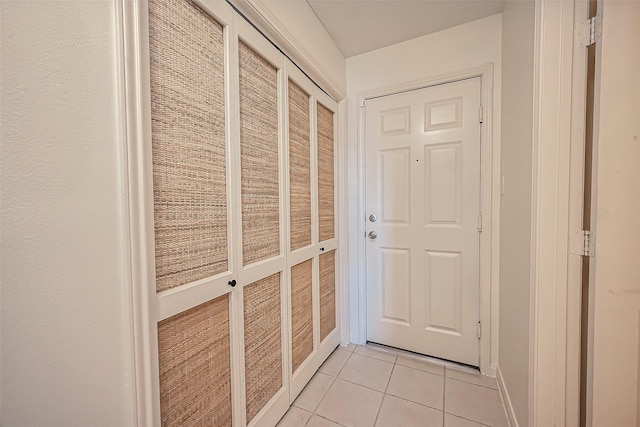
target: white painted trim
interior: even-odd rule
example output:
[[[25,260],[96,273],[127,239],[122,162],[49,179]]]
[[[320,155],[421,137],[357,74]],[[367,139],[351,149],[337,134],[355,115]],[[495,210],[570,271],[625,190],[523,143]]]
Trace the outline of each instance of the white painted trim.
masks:
[[[122,207],[120,217],[123,227],[121,239],[123,244],[122,260],[125,279],[121,285],[125,304],[124,310],[127,324],[125,335],[129,345],[130,352],[126,356],[131,370],[128,374],[131,379],[128,390],[131,404],[130,423],[135,426],[145,422],[144,414],[140,414],[141,408],[145,408],[141,404],[144,399],[144,387],[137,387],[144,379],[138,377],[140,360],[136,360],[136,334],[133,329],[136,325],[134,309],[134,282],[132,257],[134,248],[132,246],[133,239],[129,189],[129,172],[128,133],[130,129],[128,122],[132,117],[128,116],[126,63],[127,63],[125,44],[125,15],[123,2],[117,0],[113,1],[116,31],[117,104],[118,112],[118,130],[120,137],[118,148],[119,161],[122,166],[119,171],[121,179],[121,192],[120,196]]]
[[[337,193],[336,206],[338,213],[336,217],[336,230],[339,240],[337,248],[336,271],[337,288],[339,291],[336,302],[339,313],[340,343],[345,346],[350,342],[349,335],[348,294],[348,270],[347,266],[348,248],[347,194],[347,126],[347,103],[346,99],[342,99],[337,105],[336,116],[336,151],[337,162],[336,179]]]
[[[501,372],[499,365],[496,370],[497,376],[498,389],[502,402],[510,427],[519,427],[513,406],[508,392],[507,387]]]
[[[484,117],[482,129],[482,198],[481,213],[485,219],[489,218],[480,237],[481,251],[480,282],[480,319],[483,325],[483,332],[480,341],[480,369],[483,374],[495,377],[496,373],[499,325],[495,318],[498,313],[499,270],[498,263],[499,256],[500,170],[500,139],[493,136],[493,63],[481,66],[431,77],[417,81],[364,92],[358,94],[358,106],[370,99],[474,77],[481,77],[482,81],[481,103],[484,107]],[[357,324],[358,336],[354,341],[360,344],[366,343],[367,305],[366,301],[367,291],[365,261],[364,238],[357,240],[358,277],[358,302],[350,305],[357,308]],[[364,108],[358,108],[358,174],[357,191],[359,195],[358,204],[357,236],[365,236],[365,167]]]
[[[586,125],[587,49],[575,47],[573,54],[572,99],[572,119],[570,156],[569,191],[569,232],[583,229],[585,150]],[[579,426],[580,420],[581,333],[582,313],[582,257],[569,254],[567,270],[567,292],[566,355],[566,395],[565,426]],[[588,16],[588,0],[575,0],[574,18],[576,22],[585,21]]]
[[[317,84],[331,96],[334,100],[340,100],[344,98],[346,94],[340,88],[327,74],[323,69],[321,64],[318,63],[288,31],[270,11],[263,5],[261,0],[229,0],[232,5],[236,8],[269,39],[274,43],[298,66]]]
[[[120,0],[122,6],[125,90],[126,94],[126,133],[129,209],[133,310],[133,323],[136,391],[137,424],[141,426],[152,426],[160,424],[160,409],[158,395],[157,333],[155,307],[153,303],[155,291],[150,284],[154,283],[155,269],[153,259],[148,255],[154,253],[153,239],[149,237],[148,229],[152,229],[152,217],[148,212],[149,203],[153,206],[150,175],[146,167],[150,154],[145,142],[149,140],[151,134],[150,123],[148,77],[148,59],[148,44],[143,41],[148,40],[147,19],[147,12],[140,2]]]
[[[571,154],[572,101],[574,10],[574,1],[537,0],[535,28],[533,147],[531,258],[530,378],[529,397],[529,426],[565,425],[567,410],[567,328],[569,273],[568,249]]]

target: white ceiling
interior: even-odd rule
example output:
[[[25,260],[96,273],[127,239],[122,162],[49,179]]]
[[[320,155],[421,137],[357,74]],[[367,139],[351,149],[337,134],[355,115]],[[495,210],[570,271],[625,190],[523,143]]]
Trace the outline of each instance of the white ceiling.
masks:
[[[394,44],[492,15],[500,13],[503,7],[503,0],[307,0],[316,14],[345,56],[349,57]]]

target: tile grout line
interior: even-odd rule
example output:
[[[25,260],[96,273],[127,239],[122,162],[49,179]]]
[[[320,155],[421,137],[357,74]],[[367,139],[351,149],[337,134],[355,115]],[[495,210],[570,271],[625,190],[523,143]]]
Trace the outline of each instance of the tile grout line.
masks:
[[[383,404],[387,395],[387,390],[389,386],[391,378],[395,369],[398,357],[396,356],[394,361],[393,363],[392,370],[390,374],[385,388],[382,395],[382,399],[378,408],[375,419],[374,420],[373,427],[377,424],[377,421]]]
[[[311,418],[314,414],[321,418],[328,419],[316,413],[317,410],[331,388],[335,383],[339,375],[342,371],[353,354],[353,350],[352,352],[346,352],[350,354],[345,361],[345,362],[341,369],[337,372],[335,378],[334,376],[331,383],[315,407],[309,418],[305,424],[306,427]],[[332,420],[330,421],[340,425],[340,424]],[[338,346],[334,352],[339,348]],[[319,369],[316,373],[320,372]]]
[[[461,382],[472,385],[496,391],[499,389],[491,387],[485,385],[479,384],[473,382],[460,379],[453,377],[448,377],[447,375],[447,378],[460,382]]]
[[[447,367],[445,364],[443,372],[443,397],[442,418],[442,423],[443,427],[445,427],[445,423],[446,405],[446,395],[447,371]]]

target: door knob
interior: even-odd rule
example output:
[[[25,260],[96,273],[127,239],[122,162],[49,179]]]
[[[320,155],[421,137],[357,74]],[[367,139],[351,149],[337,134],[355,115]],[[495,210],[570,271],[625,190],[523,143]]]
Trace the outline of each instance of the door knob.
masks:
[[[372,222],[376,222],[377,218],[378,217],[374,214],[371,214],[369,217],[369,221]]]
[[[375,231],[371,231],[368,233],[368,237],[372,240],[375,240],[377,237],[377,233]]]

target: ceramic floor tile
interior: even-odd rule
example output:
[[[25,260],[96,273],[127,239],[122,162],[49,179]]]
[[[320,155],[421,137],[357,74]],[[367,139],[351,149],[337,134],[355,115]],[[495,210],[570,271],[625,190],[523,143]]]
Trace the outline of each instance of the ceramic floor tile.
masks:
[[[348,427],[369,427],[373,426],[383,397],[383,393],[339,379],[336,379],[317,409],[316,414]]]
[[[311,416],[311,417],[306,425],[306,427],[341,427],[341,425],[315,414]]]
[[[277,427],[299,427],[304,426],[311,416],[311,413],[292,405],[277,425]]]
[[[445,368],[443,363],[434,362],[426,359],[419,356],[399,355],[396,361],[397,364],[408,367],[421,370],[440,375],[444,375]]]
[[[500,397],[497,390],[492,389],[465,382],[450,378],[446,378],[445,391],[445,412],[453,414],[474,421],[496,427],[502,427],[508,425]]]
[[[350,343],[345,346],[340,346],[339,348],[345,351],[352,352],[354,351],[357,346],[355,344],[351,343]]]
[[[384,349],[374,347],[369,345],[365,346],[358,345],[354,351],[354,353],[363,355],[379,359],[388,362],[395,363],[397,356],[397,354],[391,351]]]
[[[486,425],[478,423],[462,418],[456,416],[451,414],[445,414],[444,419],[444,427],[486,427]]]
[[[357,354],[353,354],[349,359],[340,373],[338,378],[348,381],[383,392],[385,391],[393,368],[393,363],[386,362],[378,359]]]
[[[442,427],[443,423],[443,414],[441,411],[412,402],[389,395],[385,395],[383,402],[381,406],[375,426],[378,427],[408,427],[412,426],[429,427]]]
[[[498,387],[496,379],[481,374],[477,371],[472,371],[462,370],[450,367],[446,367],[446,376],[448,377],[486,387],[492,388],[497,390]]]
[[[337,376],[340,371],[343,367],[351,355],[351,353],[342,350],[338,348],[331,354],[319,369],[320,372],[324,373],[333,377]]]
[[[427,372],[399,365],[395,365],[387,390],[387,393],[395,396],[431,407],[439,410],[443,410],[443,401],[444,377]]]
[[[318,371],[312,378],[295,400],[293,404],[298,407],[311,412],[315,411],[318,405],[330,387],[334,379],[334,378]]]

